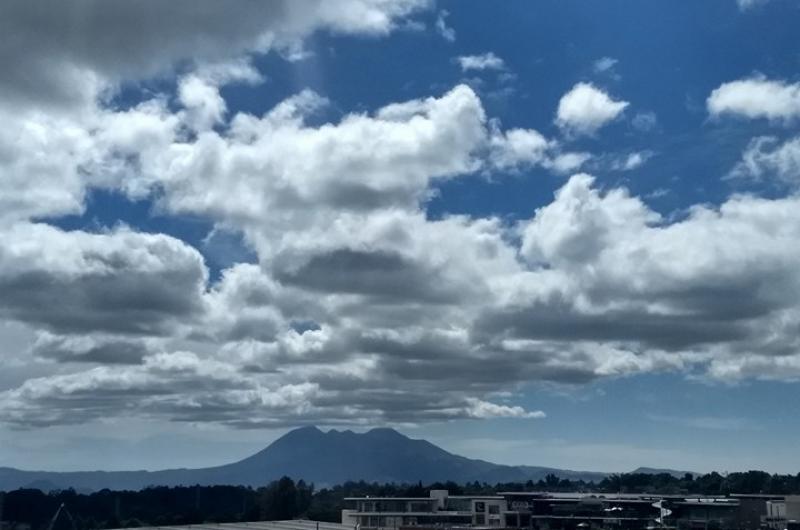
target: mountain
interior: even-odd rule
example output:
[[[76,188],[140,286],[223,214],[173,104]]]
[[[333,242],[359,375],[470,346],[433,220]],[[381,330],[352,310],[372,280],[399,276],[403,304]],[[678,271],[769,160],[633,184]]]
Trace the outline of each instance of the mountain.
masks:
[[[667,474],[672,476],[676,478],[683,478],[687,474],[694,476],[697,476],[697,473],[693,472],[686,471],[682,471],[670,469],[655,468],[645,467],[640,467],[631,472],[637,474]]]
[[[562,478],[600,481],[607,473],[573,471],[542,467],[500,465],[452,454],[425,440],[411,439],[392,429],[374,429],[364,433],[332,430],[324,432],[315,427],[303,427],[289,432],[258,453],[237,462],[215,467],[196,469],[174,469],[158,471],[67,472],[24,471],[11,468],[0,468],[0,490],[48,485],[48,489],[98,490],[105,488],[117,490],[135,490],[154,485],[241,485],[258,487],[284,475],[314,483],[318,486],[338,484],[350,480],[363,480],[371,482],[426,483],[451,480],[458,483],[477,481],[491,483],[537,481],[550,473]]]

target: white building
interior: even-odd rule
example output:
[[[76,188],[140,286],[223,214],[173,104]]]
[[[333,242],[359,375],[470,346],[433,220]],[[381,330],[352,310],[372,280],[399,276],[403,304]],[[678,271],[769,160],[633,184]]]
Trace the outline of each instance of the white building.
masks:
[[[355,497],[344,499],[350,508],[342,510],[342,524],[362,530],[397,529],[408,527],[453,527],[505,528],[507,502],[503,496],[451,496],[447,490],[430,490],[430,497]]]

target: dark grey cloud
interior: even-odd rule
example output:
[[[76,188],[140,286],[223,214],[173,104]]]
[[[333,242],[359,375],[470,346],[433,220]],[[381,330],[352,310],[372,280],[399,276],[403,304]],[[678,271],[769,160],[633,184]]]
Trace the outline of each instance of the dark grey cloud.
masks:
[[[142,234],[126,230],[105,234],[91,234],[80,232],[66,232],[44,225],[20,225],[3,234],[8,245],[0,249],[0,313],[4,318],[33,324],[65,334],[93,331],[152,335],[171,334],[179,324],[200,315],[204,309],[202,296],[207,278],[207,271],[199,252],[180,241],[166,236]]]
[[[642,343],[655,348],[677,351],[705,344],[742,340],[749,332],[736,319],[726,320],[718,315],[675,314],[669,315],[648,313],[644,308],[632,308],[628,310],[608,310],[598,314],[585,314],[566,304],[543,304],[525,308],[487,312],[478,319],[475,329],[476,334],[488,338],[493,337],[518,338],[570,342],[575,341],[626,341]]]
[[[53,335],[49,333],[41,333],[30,350],[30,354],[36,357],[54,360],[58,362],[73,362],[107,364],[140,364],[145,356],[155,353],[154,344],[145,340],[114,336],[70,335]]]
[[[170,73],[170,69],[181,62],[205,63],[233,59],[246,52],[265,51],[276,45],[287,45],[321,28],[354,33],[386,33],[396,20],[423,6],[426,2],[411,0],[380,2],[368,0],[348,0],[333,8],[320,0],[300,0],[265,2],[245,1],[233,9],[212,0],[180,0],[165,2],[146,0],[132,4],[123,0],[77,0],[69,2],[49,1],[33,3],[22,0],[10,0],[0,5],[0,65],[5,73],[0,82],[5,98],[41,104],[70,104],[84,100],[92,93],[91,84],[145,79],[157,75]]]
[[[310,256],[306,262],[293,270],[276,270],[276,278],[282,282],[312,290],[334,293],[356,294],[370,297],[379,302],[383,300],[413,300],[436,304],[456,301],[459,293],[451,291],[448,285],[438,282],[439,271],[425,268],[420,264],[396,252],[376,250],[372,251],[355,250],[343,248],[320,254]]]

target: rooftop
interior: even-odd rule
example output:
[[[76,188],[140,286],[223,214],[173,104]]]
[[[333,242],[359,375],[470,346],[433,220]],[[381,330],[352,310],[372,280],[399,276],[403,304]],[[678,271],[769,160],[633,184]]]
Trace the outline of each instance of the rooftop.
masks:
[[[141,527],[137,530],[153,530],[157,529],[174,530],[352,530],[352,527],[335,523],[304,520],[286,520],[282,521],[268,521],[225,523],[206,523],[190,525]]]

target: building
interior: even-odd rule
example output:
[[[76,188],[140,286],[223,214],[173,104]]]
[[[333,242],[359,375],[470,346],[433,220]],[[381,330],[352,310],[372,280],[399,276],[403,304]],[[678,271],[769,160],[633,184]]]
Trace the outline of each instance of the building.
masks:
[[[738,500],[722,497],[687,496],[681,495],[581,493],[516,492],[501,493],[508,501],[507,523],[509,527],[543,530],[563,530],[612,528],[621,529],[670,528],[687,529],[739,528],[737,521],[739,506]]]
[[[751,507],[743,512],[739,498],[677,495],[531,492],[503,492],[490,496],[452,496],[445,490],[431,490],[429,497],[358,497],[346,499],[347,507],[342,513],[342,524],[360,530],[417,530],[421,529],[500,528],[531,530],[583,530],[600,529],[641,530],[657,528],[667,528],[679,530],[756,529],[762,527],[761,510]],[[761,503],[766,507],[766,499],[761,499]]]
[[[787,495],[784,500],[784,511],[786,520],[786,524],[785,528],[789,530],[800,530],[800,495]]]
[[[505,528],[507,502],[503,496],[451,496],[447,490],[430,490],[430,497],[354,497],[345,499],[348,507],[342,511],[342,524],[365,530],[416,528],[458,528],[462,527],[485,528]]]
[[[345,527],[339,524],[326,522],[306,520],[285,520],[281,521],[263,521],[228,523],[205,523],[188,525],[142,527],[136,530],[352,530],[352,527]]]
[[[731,494],[730,497],[739,501],[738,528],[773,528],[777,530],[783,530],[785,527],[785,504],[783,495],[757,494]]]
[[[766,513],[763,526],[775,530],[782,530],[786,528],[787,519],[786,518],[786,501],[782,499],[780,500],[770,500],[766,501]]]

